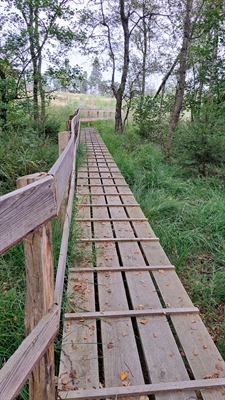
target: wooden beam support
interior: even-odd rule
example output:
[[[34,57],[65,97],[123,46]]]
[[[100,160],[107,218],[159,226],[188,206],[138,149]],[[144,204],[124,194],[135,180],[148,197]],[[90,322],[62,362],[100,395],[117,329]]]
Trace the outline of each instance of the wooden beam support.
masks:
[[[95,389],[91,390],[83,390],[60,392],[60,399],[72,400],[77,399],[81,400],[96,399],[115,398],[137,396],[141,396],[153,394],[155,395],[170,392],[175,392],[185,390],[196,390],[218,388],[222,390],[225,385],[225,378],[217,378],[215,379],[202,379],[198,380],[182,381],[168,382],[164,383],[162,382],[154,384],[149,384],[137,386],[118,387],[108,388]]]
[[[83,322],[87,319],[91,319],[96,318],[96,319],[105,318],[120,318],[133,317],[154,316],[176,315],[179,314],[199,314],[199,309],[195,307],[189,307],[185,308],[170,308],[154,309],[134,310],[112,311],[89,312],[83,313],[65,313],[65,319],[70,319],[74,320],[79,319],[79,321]]]
[[[147,271],[157,271],[162,270],[160,271],[169,270],[175,270],[175,266],[171,265],[154,265],[150,266],[130,266],[112,267],[103,267],[83,268],[70,268],[70,272],[80,273],[91,272],[119,272],[123,271],[127,272],[132,271],[138,272]]]
[[[84,238],[76,240],[76,242],[138,242],[159,242],[159,238],[156,237],[152,238],[130,238],[126,237],[128,238]]]

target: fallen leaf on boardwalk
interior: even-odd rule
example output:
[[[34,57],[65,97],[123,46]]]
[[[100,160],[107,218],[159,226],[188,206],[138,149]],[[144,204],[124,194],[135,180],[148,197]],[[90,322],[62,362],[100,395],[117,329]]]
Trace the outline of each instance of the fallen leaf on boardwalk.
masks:
[[[99,383],[99,388],[104,388],[103,384],[100,382]]]
[[[214,377],[210,374],[206,374],[204,377],[204,379],[211,379]]]
[[[193,352],[193,353],[196,357],[198,354],[197,350],[195,349]]]
[[[127,377],[129,372],[128,371],[124,371],[120,373],[120,378],[123,382]]]
[[[89,335],[92,336],[93,335],[93,331],[92,333],[91,331]]]
[[[168,356],[171,357],[173,356],[173,353],[168,353]]]
[[[196,320],[193,320],[190,322],[195,323],[196,323]]]
[[[128,333],[124,332],[122,334],[123,337],[127,336],[127,334]]]
[[[127,381],[123,381],[122,384],[122,386],[131,386],[131,382]]]
[[[156,338],[157,338],[157,334],[155,333],[153,333],[153,337]]]
[[[90,289],[87,290],[88,294],[89,293],[93,291]]]
[[[221,365],[217,364],[215,366],[217,370],[222,371],[223,371],[223,367]]]
[[[162,269],[161,268],[158,272],[162,274],[164,274],[164,270]]]
[[[220,374],[218,371],[215,371],[213,375],[214,378],[219,378]]]
[[[91,327],[92,330],[95,330],[95,326],[93,324]]]
[[[84,337],[85,341],[88,337],[86,334]]]
[[[146,318],[142,318],[141,322],[140,320],[141,324],[145,324],[143,325],[147,324],[148,320]]]
[[[133,253],[135,254],[139,254],[139,251],[137,250]]]
[[[69,375],[69,377],[74,378],[76,378],[76,375],[77,373],[75,369],[73,369]]]
[[[111,343],[108,343],[107,348],[110,349],[114,347],[114,346],[113,342],[109,342]]]
[[[144,308],[145,307],[141,304],[137,306],[137,310],[143,310]]]
[[[67,333],[71,331],[70,324],[67,324],[66,327],[66,331]]]
[[[104,256],[105,260],[108,260],[108,256]]]
[[[69,381],[68,378],[63,378],[61,381],[63,385],[67,385]]]
[[[203,349],[207,349],[209,347],[207,345],[203,345]]]

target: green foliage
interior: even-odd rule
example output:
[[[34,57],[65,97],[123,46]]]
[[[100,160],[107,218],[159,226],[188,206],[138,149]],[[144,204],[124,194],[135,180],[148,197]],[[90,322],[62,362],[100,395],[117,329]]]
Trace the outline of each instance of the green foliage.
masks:
[[[168,114],[171,109],[171,97],[168,95],[162,98],[158,97],[155,100],[153,96],[148,95],[143,98],[136,98],[133,105],[134,111],[134,121],[137,126],[137,131],[141,137],[148,137],[149,139],[158,143],[163,143],[166,131],[168,128]]]
[[[225,161],[225,154],[224,150],[225,144],[225,129],[224,104],[216,104],[210,103],[203,106],[193,121],[186,120],[181,124],[180,129],[176,132],[173,144],[174,150],[174,156],[179,158],[180,162],[196,170],[204,176],[212,171],[217,167],[221,167]]]

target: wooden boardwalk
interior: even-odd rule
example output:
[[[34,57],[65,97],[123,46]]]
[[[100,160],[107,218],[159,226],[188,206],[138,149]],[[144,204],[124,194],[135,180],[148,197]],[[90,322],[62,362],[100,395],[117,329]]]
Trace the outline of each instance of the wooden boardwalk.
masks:
[[[79,170],[77,178],[77,196],[79,200],[78,220],[82,231],[82,237],[76,245],[81,259],[78,268],[70,268],[68,290],[69,305],[65,318],[59,378],[59,399],[114,399],[121,398],[167,400],[224,400],[225,389],[221,386],[220,379],[225,377],[225,364],[203,323],[196,308],[192,303],[154,233],[119,170],[100,137],[92,128],[84,128],[81,133],[81,141],[86,143],[89,149],[87,160]]]

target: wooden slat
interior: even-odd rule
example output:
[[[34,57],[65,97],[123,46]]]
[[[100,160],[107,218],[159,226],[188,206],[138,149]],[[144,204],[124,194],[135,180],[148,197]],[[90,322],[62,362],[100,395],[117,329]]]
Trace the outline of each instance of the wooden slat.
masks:
[[[75,177],[76,150],[77,146],[77,140],[76,142],[74,152],[74,158],[73,169],[71,175],[70,189],[65,221],[63,227],[63,232],[58,261],[58,265],[56,279],[55,283],[54,302],[61,308],[62,297],[64,282],[65,270],[67,258],[68,240],[69,239],[70,227],[74,197]]]
[[[74,145],[74,141],[75,139],[73,134],[70,139],[68,144],[57,160],[53,167],[49,170],[48,174],[53,176],[55,181],[56,195],[57,211],[59,211],[65,188],[67,184],[73,165]]]
[[[187,381],[180,381],[146,385],[134,386],[111,388],[105,388],[93,390],[85,391],[80,390],[74,391],[65,392],[60,393],[61,398],[69,400],[78,399],[98,399],[109,398],[113,397],[117,398],[129,396],[160,394],[170,392],[175,393],[180,391],[180,399],[184,399],[182,391],[185,390],[198,390],[208,388],[219,388],[222,396],[222,392],[225,385],[225,378],[217,378],[219,379],[214,379],[204,380],[206,379]],[[189,397],[189,399],[198,399],[195,397]],[[212,397],[210,400],[214,400]]]
[[[80,242],[138,242],[158,242],[159,240],[160,239],[155,237],[153,238],[110,238],[107,237],[103,238],[86,238],[78,239],[75,241]]]
[[[88,204],[82,204],[82,202],[79,206],[82,208],[83,207],[107,207],[105,208],[110,207],[139,207],[139,204],[135,203],[129,204],[116,203],[116,204],[107,203],[95,204],[94,203]]]
[[[33,368],[33,366],[37,364],[45,352],[48,346],[57,334],[59,326],[59,310],[57,306],[53,306],[52,308],[41,320],[26,339],[22,343],[13,355],[7,362],[0,371],[0,398],[3,400],[7,400],[14,399],[26,381]]]
[[[86,221],[90,221],[97,222],[97,221],[102,223],[110,221],[117,221],[121,222],[125,221],[132,222],[139,222],[148,221],[148,219],[144,217],[145,218],[100,218],[102,219],[96,218],[76,218],[76,221],[81,221],[85,222]]]
[[[133,271],[137,272],[137,274],[142,271],[149,271],[160,270],[162,274],[163,272],[164,274],[164,270],[170,269],[174,270],[175,268],[176,267],[171,264],[170,265],[166,265],[162,266],[163,265],[142,266],[124,266],[114,267],[110,266],[110,268],[108,267],[94,267],[90,269],[91,271],[97,272],[101,272],[101,271],[105,272],[110,271],[110,272],[117,271],[115,272],[122,271]],[[70,268],[70,271],[77,272],[84,272],[90,270],[88,269],[90,268]]]
[[[133,193],[115,193],[114,196],[134,196]],[[108,195],[103,193],[103,194],[96,193],[98,194],[88,194],[87,196],[91,197],[96,196],[105,196],[103,195],[107,196]],[[77,194],[76,192],[77,196],[81,196],[85,197],[83,193],[78,193],[77,191]]]
[[[57,213],[54,190],[54,180],[52,176],[48,176],[23,188],[18,189],[10,193],[0,197],[0,254],[4,253],[9,248],[21,240],[29,233],[47,221],[53,218]]]
[[[95,319],[104,318],[115,318],[132,317],[149,316],[153,316],[162,315],[160,316],[179,314],[199,314],[199,309],[195,307],[190,307],[188,308],[173,308],[151,309],[135,310],[113,311],[108,311],[92,312],[80,313],[77,315],[74,313],[65,313],[65,319],[80,319],[78,320],[85,319],[83,320],[97,318]]]
[[[112,184],[92,184],[94,183],[90,184],[81,184],[83,183],[75,185],[78,187],[82,186],[82,187],[86,186],[91,187],[127,187],[130,185],[126,184],[114,184],[116,183]]]

